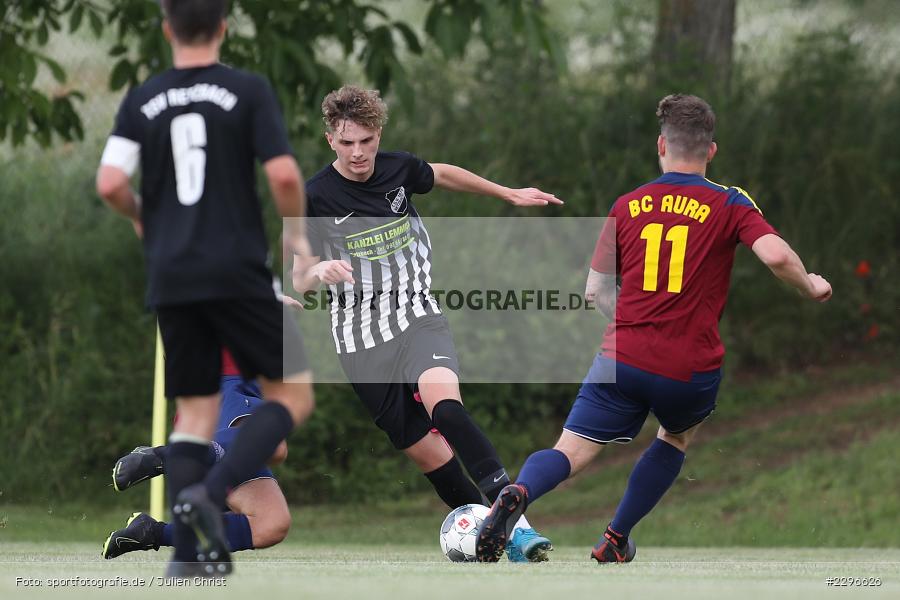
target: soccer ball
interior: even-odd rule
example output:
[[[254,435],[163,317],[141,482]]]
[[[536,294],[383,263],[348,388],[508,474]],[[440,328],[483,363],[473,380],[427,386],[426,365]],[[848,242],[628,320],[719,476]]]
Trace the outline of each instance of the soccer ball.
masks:
[[[469,504],[457,508],[450,512],[442,523],[440,531],[440,545],[445,556],[452,562],[475,562],[477,540],[482,523],[489,512],[489,508],[479,504]]]

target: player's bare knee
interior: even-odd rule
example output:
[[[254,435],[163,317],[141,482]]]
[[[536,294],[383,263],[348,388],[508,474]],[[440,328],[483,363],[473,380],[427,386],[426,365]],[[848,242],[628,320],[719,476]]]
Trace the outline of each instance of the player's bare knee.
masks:
[[[314,409],[315,405],[311,381],[263,381],[262,390],[264,397],[268,400],[280,403],[290,412],[295,425],[299,425],[308,419]]]
[[[296,399],[292,399],[290,404],[286,406],[292,416],[295,425],[300,425],[308,419],[313,412],[315,404],[311,394],[306,398]]]
[[[669,432],[662,427],[660,427],[657,434],[657,438],[673,446],[682,452],[686,452],[687,449],[693,436],[693,430],[676,434]],[[691,431],[690,435],[687,434]]]
[[[603,445],[590,441],[575,435],[567,431],[563,431],[554,448],[565,455],[569,461],[570,465],[570,476],[574,475],[590,463],[603,448]]]
[[[286,459],[288,454],[288,450],[286,441],[282,440],[276,448],[269,460],[266,462],[270,466],[276,466],[282,464]]]
[[[448,463],[454,456],[449,447],[440,434],[434,433],[428,433],[422,439],[403,451],[410,459],[414,461],[420,470],[424,473],[428,473],[437,469]]]
[[[250,518],[253,541],[254,548],[259,549],[273,546],[283,541],[287,536],[289,532],[291,524],[291,518],[289,510],[285,507],[284,509],[267,510],[264,515],[256,515]]]

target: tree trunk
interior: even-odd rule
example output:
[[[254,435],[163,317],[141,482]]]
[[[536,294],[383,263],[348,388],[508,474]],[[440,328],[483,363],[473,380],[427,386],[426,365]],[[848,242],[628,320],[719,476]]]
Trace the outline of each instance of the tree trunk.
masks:
[[[735,22],[736,0],[659,0],[659,10],[653,55],[659,79],[674,81],[698,81],[706,83],[712,88],[720,90],[727,88],[731,71]]]

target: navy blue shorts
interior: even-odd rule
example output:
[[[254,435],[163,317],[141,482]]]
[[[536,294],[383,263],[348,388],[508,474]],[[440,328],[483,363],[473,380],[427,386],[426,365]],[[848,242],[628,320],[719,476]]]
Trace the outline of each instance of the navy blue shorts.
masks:
[[[233,432],[226,431],[235,425],[238,420],[249,415],[266,401],[262,400],[260,388],[257,383],[251,380],[245,380],[239,376],[222,376],[221,381],[221,391],[222,395],[220,413],[217,429],[213,439],[227,452],[233,440]],[[262,478],[274,478],[272,471],[265,467],[246,481]]]
[[[662,427],[671,433],[681,433],[703,421],[713,412],[721,376],[721,370],[694,373],[689,383],[654,374],[613,360],[598,354],[582,385],[564,426],[565,430],[598,443],[618,442],[623,443],[630,442],[640,431],[648,415],[652,411]]]

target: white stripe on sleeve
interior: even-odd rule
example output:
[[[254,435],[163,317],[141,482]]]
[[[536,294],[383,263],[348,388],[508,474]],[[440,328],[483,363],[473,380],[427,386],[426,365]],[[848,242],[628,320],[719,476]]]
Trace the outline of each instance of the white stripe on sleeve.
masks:
[[[101,158],[101,165],[112,166],[120,169],[129,177],[133,175],[138,165],[140,158],[140,144],[127,138],[115,135],[111,135],[108,139]]]

